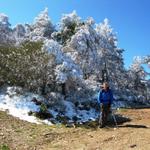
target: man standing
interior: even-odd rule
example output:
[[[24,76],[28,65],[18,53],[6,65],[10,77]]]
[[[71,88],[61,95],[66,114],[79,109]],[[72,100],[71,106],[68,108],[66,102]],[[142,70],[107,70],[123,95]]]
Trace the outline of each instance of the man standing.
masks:
[[[99,119],[100,123],[100,128],[106,127],[105,126],[107,122],[107,119],[110,111],[111,105],[113,101],[113,94],[110,88],[109,87],[108,83],[106,82],[104,82],[102,86],[102,90],[98,93],[98,102],[100,105],[100,112],[101,110],[100,115],[101,113],[100,117],[100,121]]]

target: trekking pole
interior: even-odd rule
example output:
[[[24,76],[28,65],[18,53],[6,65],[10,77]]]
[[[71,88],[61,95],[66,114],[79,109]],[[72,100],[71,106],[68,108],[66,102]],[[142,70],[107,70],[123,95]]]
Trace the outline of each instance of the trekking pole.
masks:
[[[99,121],[98,119],[99,126],[100,128],[102,121],[102,115],[101,106],[100,104],[99,111]]]
[[[118,129],[118,126],[116,118],[114,112],[114,110],[112,110],[112,116],[116,126]]]
[[[100,127],[101,124],[101,120],[102,114],[100,110],[99,117],[99,121],[98,122]]]

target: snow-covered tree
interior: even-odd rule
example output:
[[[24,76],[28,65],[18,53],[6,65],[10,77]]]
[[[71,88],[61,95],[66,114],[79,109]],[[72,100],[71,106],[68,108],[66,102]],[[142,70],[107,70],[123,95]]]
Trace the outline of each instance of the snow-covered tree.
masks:
[[[57,86],[58,83],[64,87],[62,88],[67,88],[63,86],[68,86],[65,84],[70,80],[74,81],[72,82],[76,82],[81,79],[82,79],[82,72],[80,68],[68,57],[64,54],[63,54],[62,50],[62,46],[57,43],[56,41],[52,40],[46,40],[43,47],[43,50],[48,52],[48,54],[52,57],[50,58],[54,58],[49,61],[50,64],[54,64],[53,67],[54,67],[53,70],[54,75],[53,75],[55,79],[55,83],[53,83]],[[65,90],[63,89],[62,89],[63,91]],[[69,89],[68,90],[69,92]]]
[[[68,14],[64,14],[61,19],[59,25],[59,30],[53,33],[52,36],[55,40],[56,40],[61,44],[65,45],[67,41],[71,39],[71,38],[75,33],[77,28],[80,24],[81,23],[80,18],[77,14],[76,11],[71,12],[73,13]]]
[[[150,55],[146,55],[148,56],[144,56],[142,59],[142,63],[147,65],[148,67],[149,68],[150,68]],[[150,76],[150,72],[147,72],[147,75]],[[150,71],[150,70],[149,70],[149,71]]]
[[[17,45],[18,44],[24,41],[25,40],[25,36],[26,32],[25,27],[21,24],[17,24],[13,29],[13,35],[16,40]]]
[[[50,92],[58,93],[62,96],[68,94],[72,96],[70,99],[80,99],[80,97],[84,98],[89,94],[90,100],[96,89],[97,85],[105,80],[108,80],[116,95],[120,97],[124,95],[132,96],[138,98],[139,95],[145,96],[145,89],[150,89],[150,80],[148,76],[150,73],[145,71],[144,65],[150,65],[150,56],[140,57],[135,58],[130,68],[127,71],[124,66],[123,53],[124,50],[118,47],[116,34],[110,25],[108,19],[105,19],[101,24],[95,24],[94,19],[91,17],[85,20],[81,20],[81,19],[74,10],[71,14],[64,14],[61,19],[58,28],[54,27],[48,15],[48,10],[47,8],[37,16],[32,24],[24,24],[26,25],[19,24],[12,29],[7,16],[3,14],[0,14],[0,84],[4,84],[19,85],[26,88],[41,92],[43,94],[52,93]]]
[[[90,23],[89,18],[85,23],[79,26],[77,32],[72,36],[70,41],[68,41],[66,46],[63,49],[63,50],[67,55],[71,57],[74,62],[79,65],[83,72],[84,77],[87,78],[88,76],[96,73],[98,65],[100,64],[98,64],[97,55],[98,57],[97,51],[98,47],[97,46],[97,42],[98,38],[96,33],[92,26],[93,25],[89,23],[89,21]]]
[[[38,40],[42,40],[46,38],[50,39],[51,37],[52,32],[54,32],[55,28],[51,21],[51,20],[48,15],[48,8],[44,8],[46,9],[40,13],[35,19],[33,24],[31,25],[30,26],[30,30],[28,27],[28,31],[29,29],[30,31],[27,36],[29,37],[29,39],[37,41]]]
[[[11,24],[10,25],[8,16],[4,15],[6,14],[0,13],[0,45],[7,45],[12,44],[16,41],[15,40],[12,34],[12,29],[10,28]]]
[[[146,100],[147,94],[147,84],[145,78],[146,80],[146,73],[144,67],[142,65],[142,58],[138,56],[139,57],[134,57],[133,62],[129,69],[127,73],[128,74],[127,78],[128,82],[128,90],[129,88],[131,92],[132,90],[132,95],[133,93],[136,97],[136,99],[137,101],[139,96],[144,96]]]
[[[122,54],[124,50],[117,47],[117,39],[116,35],[113,31],[113,30],[109,24],[109,23],[108,19],[105,19],[104,22],[100,23],[101,24],[96,25],[96,31],[99,36],[99,48],[98,50],[99,58],[101,61],[101,69],[105,71],[105,69],[106,69],[108,76],[108,80],[114,85],[112,86],[118,89],[123,88],[124,88],[127,83],[125,81],[125,70],[124,65],[123,58]],[[103,74],[100,73],[102,78]]]
[[[69,27],[73,24],[79,25],[77,24],[79,24],[81,19],[80,18],[77,14],[76,11],[71,12],[73,13],[67,14],[63,14],[63,15],[60,22],[60,28],[62,29],[66,29],[64,28]]]

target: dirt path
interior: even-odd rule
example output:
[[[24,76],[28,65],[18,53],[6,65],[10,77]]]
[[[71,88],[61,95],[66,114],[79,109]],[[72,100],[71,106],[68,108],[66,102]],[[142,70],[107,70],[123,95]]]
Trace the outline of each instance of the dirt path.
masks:
[[[31,124],[10,116],[4,112],[0,112],[0,140],[1,150],[9,150],[7,149],[14,150],[128,150],[132,149],[137,150],[150,150],[150,109],[122,109],[116,113],[129,118],[132,120],[127,120],[123,123],[120,123],[118,128],[113,127],[115,126],[110,126],[103,129],[97,128],[96,122],[92,122],[91,124],[86,124],[86,125],[74,128],[66,128],[65,126],[61,125],[52,126]],[[117,119],[118,123],[120,121]]]

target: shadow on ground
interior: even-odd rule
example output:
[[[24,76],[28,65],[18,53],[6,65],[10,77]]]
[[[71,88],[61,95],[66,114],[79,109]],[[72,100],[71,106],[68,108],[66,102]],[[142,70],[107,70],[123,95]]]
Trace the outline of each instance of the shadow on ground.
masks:
[[[150,104],[145,104],[138,102],[134,102],[127,104],[129,105],[128,109],[150,109]]]
[[[82,124],[80,124],[74,125],[77,127],[81,127],[89,129],[93,129],[91,128],[95,129],[99,127],[99,119],[98,117],[96,121],[88,121]],[[131,119],[121,115],[116,114],[118,115],[114,115],[115,119],[116,119],[117,125],[118,127],[124,123],[132,121],[131,120]],[[114,119],[113,116],[110,116],[108,120],[107,125],[108,127],[112,128],[116,127],[116,124]]]
[[[117,127],[122,128],[128,128],[126,127],[133,128],[149,128],[147,126],[143,125],[135,125],[131,124],[127,124],[125,125],[121,126],[123,125]]]

